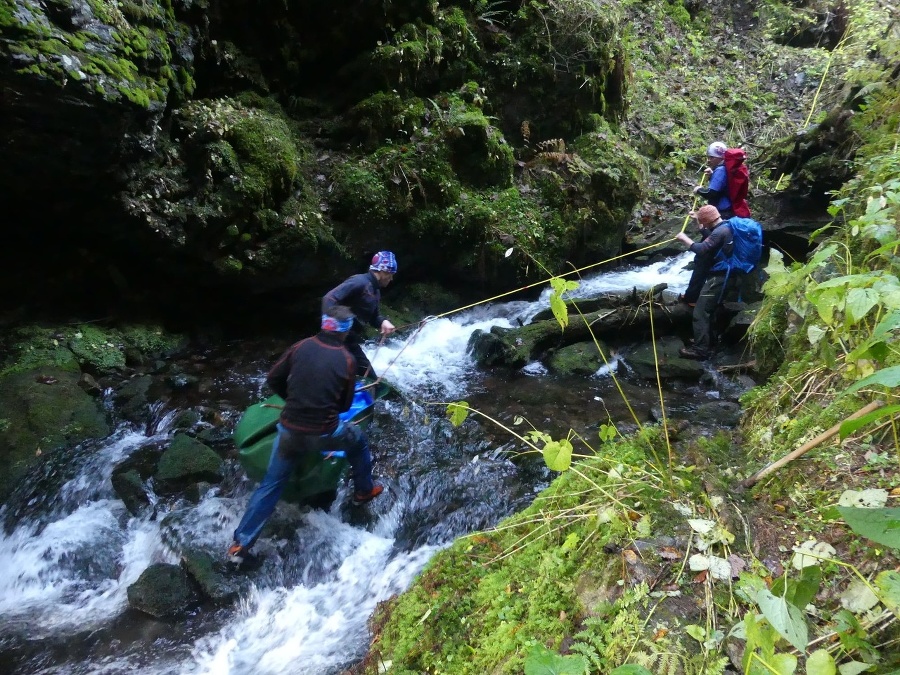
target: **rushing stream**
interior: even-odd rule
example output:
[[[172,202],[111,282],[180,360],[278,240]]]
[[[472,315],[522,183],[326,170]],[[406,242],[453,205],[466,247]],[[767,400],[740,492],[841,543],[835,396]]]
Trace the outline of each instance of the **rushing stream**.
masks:
[[[492,374],[475,371],[465,349],[474,329],[517,325],[548,305],[544,295],[537,301],[487,305],[427,323],[410,341],[411,332],[367,350],[376,367],[403,395],[379,404],[369,435],[376,458],[376,472],[388,489],[362,514],[347,508],[347,486],[328,512],[281,504],[257,547],[264,566],[238,579],[238,599],[220,606],[204,605],[187,616],[165,621],[152,619],[128,608],[127,589],[152,562],[178,563],[184,542],[221,558],[253,487],[232,458],[225,481],[206,490],[197,503],[160,501],[154,513],[134,518],[115,494],[109,481],[113,467],[139,448],[171,439],[176,414],[194,402],[174,396],[151,412],[145,428],[123,423],[112,436],[53,458],[0,511],[9,528],[0,535],[3,558],[0,591],[0,673],[289,673],[334,674],[363,657],[368,645],[367,621],[377,603],[405,589],[434,553],[462,534],[485,528],[526,505],[552,477],[535,458],[515,457],[512,442],[496,429],[475,422],[454,430],[434,402],[467,399],[474,406],[504,420],[521,414],[534,422],[582,430],[625,413],[607,372],[588,378],[556,378],[534,363],[517,373]],[[226,345],[202,356],[213,368],[201,405],[221,412],[221,425],[229,431],[241,409],[260,398],[270,354],[260,344]],[[690,254],[651,266],[586,279],[576,294],[589,296],[605,290],[647,288],[664,281],[674,293],[685,287],[689,273],[683,270]],[[658,402],[655,387],[623,380],[632,404],[644,412]],[[695,384],[671,391],[671,408],[689,410],[705,392]],[[248,362],[246,356],[258,349],[258,357]]]

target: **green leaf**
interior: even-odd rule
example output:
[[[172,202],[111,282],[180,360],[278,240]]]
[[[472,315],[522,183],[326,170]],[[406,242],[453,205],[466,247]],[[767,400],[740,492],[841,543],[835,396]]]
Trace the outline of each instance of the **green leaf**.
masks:
[[[584,675],[588,667],[584,658],[579,655],[570,655],[564,656],[549,650],[542,645],[536,645],[529,654],[525,662],[525,675]]]
[[[559,441],[549,441],[544,447],[542,452],[545,462],[550,470],[564,472],[570,468],[573,449],[571,442],[565,438]]]
[[[838,509],[848,526],[857,533],[878,543],[894,548],[900,549],[900,508],[882,508],[878,509],[845,507],[838,506]]]
[[[865,317],[868,312],[879,303],[879,297],[878,293],[871,289],[852,288],[848,293],[846,300],[846,313],[849,321],[855,324]]]
[[[872,422],[882,418],[892,416],[900,411],[900,405],[894,405],[881,408],[858,418],[843,422],[840,427],[840,440],[843,440],[851,435],[861,428],[866,426]]]
[[[874,385],[881,385],[889,387],[897,387],[900,383],[900,366],[893,366],[878,371],[867,377],[855,383],[848,388],[847,393],[851,393],[856,391],[863,387]]]
[[[456,427],[458,427],[464,422],[468,415],[470,409],[469,404],[465,401],[461,401],[448,404],[446,411],[451,423]]]
[[[698,625],[693,624],[685,626],[685,632],[694,639],[702,644],[706,639],[706,629]]]
[[[780,675],[792,675],[796,671],[797,663],[797,658],[790,654],[784,653],[774,654],[776,655],[767,663]]]
[[[563,330],[568,326],[568,310],[566,304],[559,295],[554,293],[550,297],[550,307],[554,316]]]
[[[816,597],[822,578],[822,571],[818,565],[812,565],[803,568],[800,573],[800,578],[796,580],[790,579],[786,581],[784,577],[780,577],[773,583],[771,591],[774,596],[783,596],[785,600],[802,611]]]
[[[806,675],[836,675],[837,671],[835,661],[826,649],[819,649],[812,653],[807,660],[806,665]]]
[[[879,591],[879,598],[884,605],[897,616],[900,617],[900,572],[892,570],[880,572],[875,579],[875,585]]]
[[[875,665],[855,661],[851,661],[840,665],[838,668],[840,675],[858,675],[861,673],[871,670]]]
[[[611,675],[652,675],[651,671],[639,665],[626,664],[615,668],[611,673]]]
[[[763,615],[777,632],[799,651],[803,652],[808,642],[808,627],[799,609],[789,603],[782,597],[777,597],[767,590],[761,590],[757,595],[757,602]]]
[[[817,345],[822,338],[826,336],[828,331],[819,327],[819,326],[813,324],[808,327],[807,332],[807,336],[810,343],[813,346]]]

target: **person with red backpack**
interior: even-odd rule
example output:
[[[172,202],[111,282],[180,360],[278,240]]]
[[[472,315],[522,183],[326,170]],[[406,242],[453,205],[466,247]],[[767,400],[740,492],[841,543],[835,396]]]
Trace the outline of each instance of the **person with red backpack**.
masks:
[[[694,188],[694,193],[704,197],[708,204],[716,207],[722,218],[726,220],[735,216],[749,218],[751,214],[746,200],[749,190],[749,171],[745,164],[746,152],[741,148],[728,148],[724,142],[717,141],[710,144],[707,150],[707,165],[705,172],[711,178],[708,187],[698,186]]]

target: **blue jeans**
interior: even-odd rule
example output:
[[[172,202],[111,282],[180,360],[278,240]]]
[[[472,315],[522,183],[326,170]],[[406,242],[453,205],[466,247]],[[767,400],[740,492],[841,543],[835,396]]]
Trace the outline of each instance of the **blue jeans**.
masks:
[[[344,450],[351,468],[356,493],[368,493],[373,489],[371,453],[365,436],[357,425],[345,423],[342,419],[334,433],[319,436],[298,433],[278,424],[278,434],[275,440],[266,474],[251,497],[245,513],[234,534],[234,540],[247,549],[254,544],[275,508],[285,485],[293,472],[301,453],[328,451],[338,449]]]

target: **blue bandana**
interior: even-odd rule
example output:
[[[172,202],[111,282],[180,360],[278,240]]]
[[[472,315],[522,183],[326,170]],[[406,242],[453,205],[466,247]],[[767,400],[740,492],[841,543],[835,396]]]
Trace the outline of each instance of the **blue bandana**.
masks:
[[[343,321],[339,321],[339,320],[326,314],[322,314],[321,327],[322,330],[333,332],[341,332],[341,333],[349,331],[353,324],[354,319],[351,317]]]

